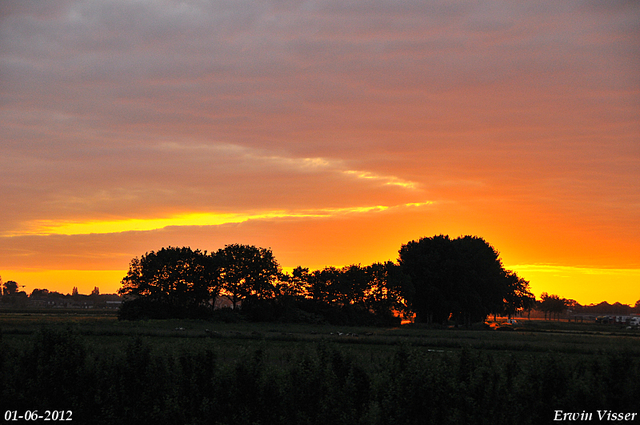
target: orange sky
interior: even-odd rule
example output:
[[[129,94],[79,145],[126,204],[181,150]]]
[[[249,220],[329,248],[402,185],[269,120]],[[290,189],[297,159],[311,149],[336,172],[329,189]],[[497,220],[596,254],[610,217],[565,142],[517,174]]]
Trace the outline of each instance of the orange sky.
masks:
[[[115,292],[132,258],[165,246],[187,246],[213,251],[235,242],[271,247],[282,267],[363,264],[396,259],[400,245],[414,239],[438,234],[482,236],[498,249],[505,265],[530,281],[534,293],[550,292],[588,304],[602,301],[632,303],[640,299],[640,10],[636,2],[546,1],[511,2],[407,1],[178,2],[106,0],[98,2],[75,0],[43,3],[6,0],[0,6],[0,200],[0,277],[18,282],[28,292],[40,287],[69,293],[74,285],[87,294],[97,285],[102,293]]]

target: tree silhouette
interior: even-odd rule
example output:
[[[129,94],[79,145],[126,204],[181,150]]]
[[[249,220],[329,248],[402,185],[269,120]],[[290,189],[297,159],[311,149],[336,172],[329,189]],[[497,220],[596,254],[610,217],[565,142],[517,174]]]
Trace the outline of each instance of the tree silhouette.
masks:
[[[357,305],[366,309],[365,300],[365,294],[370,284],[370,277],[366,269],[358,265],[351,265],[345,267],[338,271],[337,275],[335,292],[341,305]]]
[[[504,298],[509,292],[508,286],[507,273],[503,267],[497,251],[487,242],[482,238],[470,236],[466,236],[452,240],[454,251],[454,258],[458,265],[456,276],[458,292],[453,294],[453,299],[458,298],[457,309],[452,312],[452,319],[469,325],[471,322],[484,321],[487,315],[493,312],[501,312],[503,308]]]
[[[18,290],[18,286],[17,282],[10,280],[3,283],[2,286],[3,291],[3,295],[8,296],[14,295],[16,294]]]
[[[547,313],[551,319],[554,315],[558,321],[560,315],[566,310],[567,304],[567,300],[556,295],[550,295],[544,291],[541,296],[541,301],[539,305],[540,310],[544,312],[545,316],[545,319],[547,319]]]
[[[296,299],[304,299],[308,297],[311,292],[309,276],[309,268],[304,268],[299,266],[292,270],[292,275],[284,273],[279,277],[279,281],[276,285],[276,293],[278,297],[288,297]]]
[[[280,268],[270,249],[260,248],[249,245],[231,244],[218,251],[216,255],[220,261],[222,277],[224,282],[223,295],[231,301],[234,311],[237,307],[238,303],[247,298],[252,297],[260,299],[271,298],[275,295],[276,291],[275,283],[280,273]]]
[[[450,319],[465,325],[482,320],[489,314],[513,313],[530,307],[533,297],[529,291],[527,281],[504,269],[497,251],[482,238],[469,236],[454,239],[440,235],[409,242],[401,247],[398,262],[375,263],[368,266],[354,264],[340,268],[332,267],[312,271],[299,266],[290,274],[283,274],[271,250],[250,245],[232,244],[210,255],[190,248],[166,248],[134,258],[118,292],[126,298],[121,309],[122,317],[168,317],[188,315],[203,308],[213,309],[215,298],[220,295],[229,299],[234,309],[252,320],[299,320],[316,323],[325,319],[331,323],[366,323],[369,319],[381,324],[399,321],[399,314],[415,313],[417,321],[442,323]]]
[[[506,277],[507,289],[504,299],[504,313],[508,315],[509,320],[518,310],[531,311],[535,306],[535,296],[529,291],[529,282],[524,279],[519,277],[514,272],[508,272]]]
[[[402,297],[402,288],[410,283],[407,276],[403,272],[400,266],[390,261],[383,263],[375,263],[366,267],[366,271],[368,280],[368,287],[365,294],[365,304],[368,310],[378,315],[389,315],[397,312],[405,314],[410,312]]]
[[[404,285],[403,295],[416,315],[416,321],[431,323],[442,323],[449,319],[466,324],[484,320],[489,313],[502,313],[507,300],[515,301],[519,297],[527,294],[528,283],[519,279],[513,272],[506,271],[503,267],[497,251],[482,238],[471,236],[451,239],[445,234],[410,242],[402,246],[399,252],[399,263],[404,271],[411,279],[411,285]]]
[[[337,293],[339,287],[338,280],[339,270],[335,267],[325,267],[324,269],[313,271],[309,277],[310,283],[311,295],[313,300],[331,304],[338,302],[339,296]]]
[[[125,303],[142,299],[137,303],[146,306],[153,306],[156,312],[164,309],[170,314],[188,314],[189,310],[195,310],[203,308],[212,308],[213,302],[221,289],[220,268],[215,257],[210,256],[198,250],[194,251],[187,247],[179,248],[169,247],[143,255],[140,259],[135,258],[131,261],[129,270],[118,293],[128,299]]]

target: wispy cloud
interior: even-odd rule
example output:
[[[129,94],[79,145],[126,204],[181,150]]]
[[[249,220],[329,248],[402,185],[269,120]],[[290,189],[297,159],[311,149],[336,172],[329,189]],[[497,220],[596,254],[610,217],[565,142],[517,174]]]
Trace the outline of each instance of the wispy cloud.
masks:
[[[412,189],[416,189],[417,183],[400,179],[398,177],[392,176],[379,175],[371,172],[365,171],[347,170],[342,172],[348,175],[354,176],[360,179],[367,179],[376,181],[380,181],[382,184],[390,186],[398,186],[403,188]]]
[[[166,142],[158,145],[158,150],[176,153],[181,152],[190,152],[197,155],[218,155],[222,153],[272,165],[292,170],[307,171],[321,171],[341,174],[358,179],[374,181],[389,186],[398,186],[403,188],[414,189],[419,184],[391,175],[386,175],[364,170],[357,170],[349,169],[348,160],[322,157],[298,157],[275,154],[264,148],[257,149],[233,144],[219,142],[207,144],[182,144],[174,142]]]
[[[278,210],[235,213],[195,212],[170,215],[160,218],[140,218],[105,220],[73,221],[36,220],[24,223],[22,229],[4,233],[0,235],[4,237],[10,237],[36,235],[40,236],[55,235],[77,235],[100,234],[157,230],[172,226],[216,226],[234,223],[241,223],[252,220],[268,220],[288,218],[299,219],[327,218],[350,214],[362,214],[379,212],[406,207],[420,207],[434,204],[430,201],[391,206],[382,205],[294,210]]]

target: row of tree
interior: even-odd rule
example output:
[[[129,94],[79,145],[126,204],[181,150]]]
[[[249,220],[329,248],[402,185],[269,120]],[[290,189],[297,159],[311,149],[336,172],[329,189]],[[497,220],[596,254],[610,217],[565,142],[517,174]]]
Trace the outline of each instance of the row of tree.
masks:
[[[551,295],[545,292],[541,296],[541,300],[536,303],[536,309],[544,313],[545,319],[552,319],[555,317],[558,321],[561,314],[570,307],[574,307],[578,304],[573,300],[563,298],[557,295]]]
[[[329,267],[311,272],[308,268],[297,267],[291,274],[283,273],[271,250],[248,245],[233,244],[210,254],[186,247],[171,247],[148,253],[131,261],[129,272],[123,280],[119,293],[125,300],[121,310],[121,318],[192,316],[202,317],[212,314],[219,298],[226,298],[230,303],[232,309],[252,316],[257,319],[277,319],[286,316],[290,319],[295,311],[302,320],[321,321],[338,310],[362,316],[393,317],[393,312],[406,310],[401,298],[398,266],[390,262],[384,264],[378,263],[365,267],[354,265],[342,268]]]
[[[341,268],[329,267],[319,270],[297,267],[291,274],[283,273],[271,250],[248,245],[233,244],[210,254],[186,247],[168,247],[133,259],[119,293],[125,298],[121,311],[121,318],[188,316],[205,316],[211,314],[219,297],[226,297],[234,310],[259,313],[257,318],[284,318],[293,310],[327,318],[327,312],[338,310],[363,317],[390,318],[414,313],[418,322],[441,323],[451,320],[464,324],[482,321],[490,314],[512,314],[519,310],[533,307],[535,299],[529,290],[528,282],[504,268],[496,250],[482,238],[469,236],[454,239],[441,235],[409,242],[400,248],[398,262],[375,263],[369,266],[353,265]]]
[[[637,301],[634,306],[617,302],[613,304],[602,302],[598,304],[582,305],[573,299],[569,299],[545,292],[542,292],[540,300],[535,302],[533,308],[543,313],[545,319],[554,319],[559,320],[561,316],[566,310],[577,316],[591,316],[604,315],[627,316],[640,314],[640,300]],[[526,310],[531,311],[527,308]]]
[[[25,291],[19,291],[20,286],[25,287],[22,285],[18,285],[17,281],[10,280],[3,283],[2,278],[0,275],[0,285],[2,297],[12,298],[10,297],[39,298],[53,296],[57,296],[61,297],[68,296],[70,294],[65,295],[58,292],[50,291],[47,289],[34,289],[29,296]],[[78,291],[78,287],[73,287],[72,293],[70,296],[81,296]],[[95,286],[90,295],[92,296],[99,295],[99,288]]]
[[[15,281],[7,281],[3,283],[0,276],[0,286],[2,289],[2,295],[0,298],[0,305],[11,308],[35,308],[48,307],[93,308],[115,308],[121,300],[120,296],[116,294],[100,294],[99,288],[95,286],[89,295],[80,294],[77,287],[73,287],[71,294],[65,294],[55,291],[37,288],[32,290],[30,294],[18,290],[19,286]]]

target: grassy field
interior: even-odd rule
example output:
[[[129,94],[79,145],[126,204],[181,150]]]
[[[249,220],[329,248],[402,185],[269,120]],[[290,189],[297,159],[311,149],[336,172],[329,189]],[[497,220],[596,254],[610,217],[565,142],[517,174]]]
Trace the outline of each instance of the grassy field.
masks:
[[[142,337],[163,350],[191,345],[202,347],[212,346],[221,347],[250,346],[258,342],[285,348],[289,345],[295,347],[323,340],[345,347],[358,347],[362,350],[386,352],[389,347],[395,347],[403,344],[426,350],[452,350],[469,349],[496,352],[550,353],[595,355],[622,350],[640,355],[640,330],[599,324],[533,320],[520,320],[518,324],[504,330],[496,330],[478,326],[473,329],[457,328],[438,328],[409,324],[394,328],[268,323],[227,323],[196,320],[170,320],[118,321],[115,312],[104,311],[58,310],[38,310],[40,311],[0,312],[0,330],[3,336],[3,342],[10,344],[23,342],[43,327],[58,330],[69,329],[91,342],[96,347],[115,345],[136,336]]]
[[[63,310],[0,311],[2,386],[2,404],[5,409],[72,409],[78,420],[109,424],[136,419],[136,423],[318,423],[381,424],[404,423],[470,424],[551,423],[555,408],[573,411],[600,409],[637,410],[640,387],[640,332],[611,326],[581,323],[525,321],[504,330],[423,327],[416,325],[387,328],[267,323],[222,323],[192,320],[118,321],[114,312]]]

